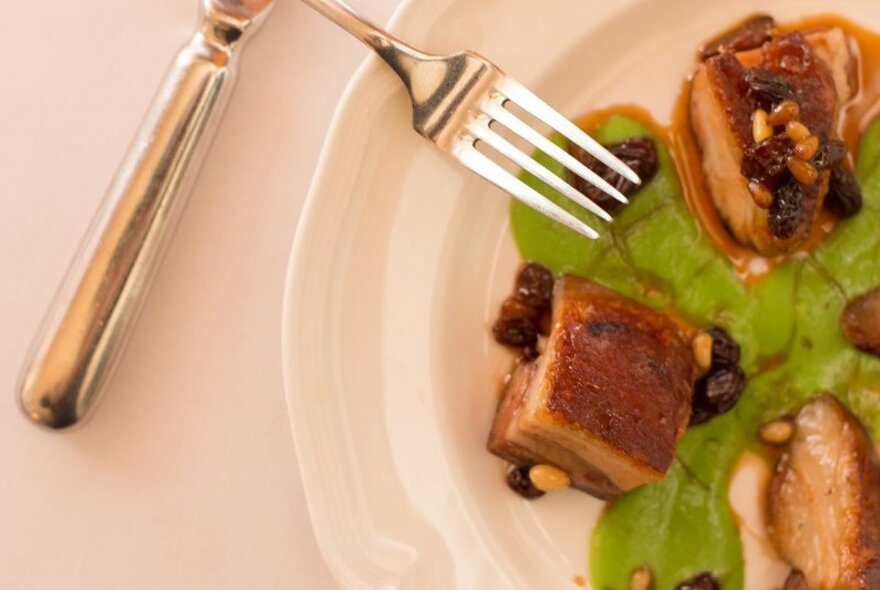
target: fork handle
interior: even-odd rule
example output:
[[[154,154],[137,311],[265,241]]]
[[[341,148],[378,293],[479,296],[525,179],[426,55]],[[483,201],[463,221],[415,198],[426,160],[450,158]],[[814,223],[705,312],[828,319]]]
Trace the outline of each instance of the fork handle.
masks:
[[[178,54],[96,214],[47,313],[24,368],[19,390],[21,405],[29,418],[39,424],[56,430],[72,425],[89,413],[117,360],[138,312],[150,280],[181,213],[187,196],[232,88],[237,44],[243,31],[205,15],[198,31]]]
[[[424,61],[436,57],[420,51],[392,35],[361,15],[345,2],[341,0],[303,0],[303,2],[351,34],[376,51],[409,86],[411,79],[414,62]]]

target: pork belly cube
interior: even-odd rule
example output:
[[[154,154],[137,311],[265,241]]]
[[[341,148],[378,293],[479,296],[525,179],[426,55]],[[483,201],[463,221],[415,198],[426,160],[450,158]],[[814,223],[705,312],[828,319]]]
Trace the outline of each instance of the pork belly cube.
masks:
[[[797,569],[803,581],[791,588],[805,587],[811,590],[875,590],[880,587],[880,463],[870,437],[857,419],[832,396],[826,395],[810,402],[802,408],[795,420],[795,432],[779,461],[770,485],[768,506],[770,535],[783,557]]]
[[[853,94],[852,77],[853,59],[845,33],[839,28],[826,28],[803,32],[776,33],[758,49],[737,52],[723,51],[712,55],[699,64],[693,78],[690,101],[691,125],[702,153],[703,172],[712,201],[721,218],[737,241],[761,254],[770,255],[789,253],[801,247],[810,235],[828,190],[830,170],[839,166],[846,156],[846,147],[836,135],[841,107]],[[814,138],[807,141],[793,131],[789,133],[785,122],[756,126],[755,119],[760,109],[764,114],[783,103],[795,104],[796,122]]]
[[[566,275],[557,281],[554,292],[552,331],[544,353],[534,361],[521,363],[513,374],[498,409],[488,444],[489,451],[517,465],[551,464],[569,473],[573,486],[605,500],[643,484],[661,479],[672,463],[677,441],[688,426],[693,388],[697,372],[688,336],[671,318],[590,281]]]

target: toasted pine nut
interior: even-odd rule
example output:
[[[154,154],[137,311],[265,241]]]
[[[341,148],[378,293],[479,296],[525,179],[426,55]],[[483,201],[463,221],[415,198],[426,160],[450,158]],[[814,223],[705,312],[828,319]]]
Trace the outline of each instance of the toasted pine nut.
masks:
[[[757,109],[754,113],[752,118],[753,126],[753,138],[755,143],[759,143],[773,135],[773,129],[767,122],[768,114],[764,109]]]
[[[704,372],[708,370],[711,365],[713,340],[710,334],[701,331],[691,341],[694,357],[698,367]]]
[[[773,126],[784,125],[792,121],[798,120],[800,113],[800,108],[797,102],[790,101],[784,101],[775,107],[768,117],[768,123]]]
[[[791,422],[786,419],[779,419],[767,423],[761,426],[759,433],[761,440],[769,444],[783,444],[790,440],[794,432],[794,428]]]
[[[542,491],[546,492],[569,487],[571,483],[569,475],[556,467],[546,464],[539,464],[531,467],[529,471],[529,477],[535,487]]]
[[[789,170],[797,181],[805,185],[811,185],[816,182],[818,175],[817,169],[810,164],[802,160],[793,157],[789,157],[786,163]]]
[[[805,140],[811,136],[809,129],[802,123],[798,121],[790,121],[786,126],[786,133],[796,142],[800,142]]]
[[[773,196],[770,190],[764,185],[753,181],[749,186],[750,191],[757,206],[763,209],[769,209],[773,202]]]
[[[650,590],[653,586],[652,572],[645,565],[636,569],[633,573],[630,580],[630,590]]]
[[[802,160],[807,161],[811,159],[816,153],[819,147],[819,138],[816,136],[811,136],[805,140],[797,143],[794,148],[794,152],[795,156]]]

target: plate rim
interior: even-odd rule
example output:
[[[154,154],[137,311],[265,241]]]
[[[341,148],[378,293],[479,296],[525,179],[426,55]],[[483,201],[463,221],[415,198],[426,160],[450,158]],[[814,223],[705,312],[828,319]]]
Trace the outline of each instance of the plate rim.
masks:
[[[294,406],[294,381],[292,342],[292,315],[297,303],[296,285],[304,276],[305,263],[302,255],[309,238],[317,230],[313,220],[316,216],[319,194],[324,192],[331,166],[331,147],[336,144],[344,131],[345,114],[354,107],[354,98],[366,88],[376,70],[387,67],[375,53],[369,51],[346,85],[333,112],[295,230],[287,265],[282,298],[281,345],[282,376],[288,420],[312,533],[315,537],[321,556],[336,581],[346,588],[358,583],[362,584],[371,576],[365,571],[358,572],[346,558],[328,529],[316,525],[316,499],[321,487],[314,474],[305,474],[303,466],[309,462],[305,458],[304,442],[305,436],[296,425],[296,410]],[[401,24],[423,0],[401,0],[382,28],[397,35],[404,35]],[[433,0],[434,8],[452,3],[457,0]],[[341,38],[345,37],[344,31],[337,31]]]

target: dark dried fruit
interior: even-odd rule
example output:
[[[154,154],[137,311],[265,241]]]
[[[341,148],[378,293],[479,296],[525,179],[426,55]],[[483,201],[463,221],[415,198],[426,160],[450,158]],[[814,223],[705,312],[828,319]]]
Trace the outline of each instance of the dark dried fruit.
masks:
[[[825,207],[840,218],[852,217],[861,210],[863,201],[860,187],[853,173],[838,165],[831,172],[828,191],[824,203]]]
[[[493,334],[497,342],[503,345],[519,348],[534,346],[537,342],[537,328],[534,321],[528,317],[506,317],[502,316],[497,319],[492,328]]]
[[[781,70],[787,75],[797,78],[804,74],[808,75],[814,63],[814,56],[810,45],[801,31],[794,31],[778,36],[773,43],[769,44],[765,52],[765,63],[773,64],[769,66],[775,70]]]
[[[506,480],[509,487],[520,496],[526,499],[536,499],[546,494],[534,486],[529,476],[531,466],[526,465],[524,466],[512,466],[507,473]]]
[[[848,147],[843,141],[837,140],[820,141],[820,146],[817,152],[811,160],[811,164],[818,170],[828,170],[836,167],[844,162],[848,153]]]
[[[676,590],[719,590],[720,586],[719,582],[709,572],[704,572],[676,586]]]
[[[739,362],[740,356],[740,346],[725,329],[716,326],[712,326],[703,330],[712,337],[712,345],[711,368],[727,367],[735,365]]]
[[[728,412],[735,406],[741,395],[746,383],[745,372],[737,365],[712,369],[696,382],[692,404],[691,425],[700,424],[707,421],[713,417]]]
[[[774,195],[774,200],[768,212],[768,226],[774,237],[781,239],[787,239],[792,237],[800,224],[803,210],[803,186],[791,178],[777,189]]]
[[[548,269],[537,263],[528,263],[523,266],[516,277],[515,297],[521,302],[537,310],[549,307],[551,301],[554,282],[553,274]]]
[[[758,48],[771,38],[772,30],[775,25],[774,19],[768,15],[758,15],[748,19],[733,29],[708,42],[700,54],[701,60],[705,60],[724,51],[738,52]]]
[[[772,191],[777,186],[779,179],[787,169],[786,163],[794,148],[794,142],[788,135],[778,134],[745,148],[741,168],[742,175],[751,180],[763,184]]]
[[[609,151],[633,170],[642,181],[643,185],[652,179],[658,170],[659,162],[656,146],[652,138],[645,136],[631,137],[619,143],[606,146]],[[569,143],[569,152],[586,166],[627,196],[634,194],[639,187],[610,169],[577,145]],[[608,212],[613,212],[620,208],[623,204],[604,193],[599,189],[573,173],[569,173],[569,183]]]
[[[508,297],[503,301],[500,311],[499,317],[508,318],[520,318],[524,317],[534,320],[538,317],[538,313],[535,308],[521,301],[515,297]]]
[[[845,307],[840,318],[840,327],[848,341],[861,350],[880,356],[880,288],[875,288],[851,300]]]
[[[745,98],[756,108],[762,108],[769,112],[777,105],[787,100],[797,102],[797,96],[784,76],[762,67],[753,67],[747,69],[745,73],[745,81],[748,86]]]

